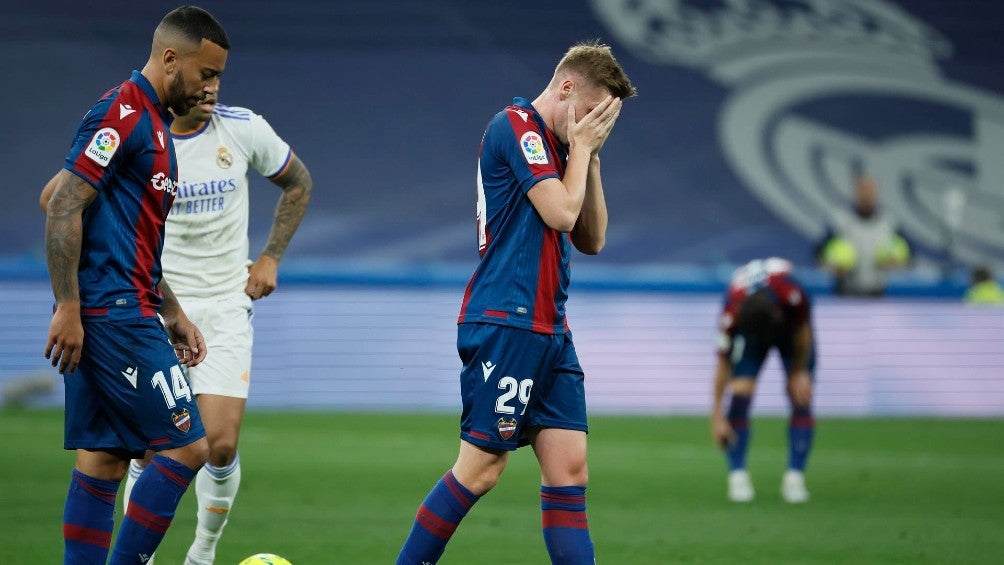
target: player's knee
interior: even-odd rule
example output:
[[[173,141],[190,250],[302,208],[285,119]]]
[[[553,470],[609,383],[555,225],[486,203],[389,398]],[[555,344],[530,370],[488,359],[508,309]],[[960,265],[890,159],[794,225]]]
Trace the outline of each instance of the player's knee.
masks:
[[[482,462],[484,464],[469,466],[455,466],[453,472],[456,479],[467,489],[478,496],[482,496],[496,486],[505,467],[505,460],[501,458],[490,463]]]
[[[804,399],[800,399],[792,397],[791,400],[792,408],[802,410],[807,410],[811,408],[813,399],[811,392]]]
[[[208,443],[205,439],[201,439],[177,450],[169,456],[178,461],[193,469],[201,468],[209,459],[210,451]]]
[[[128,471],[129,459],[122,459],[119,455],[101,451],[77,450],[75,469],[87,476],[99,479],[120,482],[124,479]]]
[[[570,485],[583,486],[587,486],[589,481],[588,467],[584,464],[580,467],[574,468],[569,470],[569,476],[566,483]]]
[[[582,486],[587,486],[589,481],[588,466],[584,457],[563,462],[560,466],[544,469],[542,469],[542,477],[544,484],[555,486],[567,486],[571,485]]]
[[[472,492],[480,496],[494,488],[497,484],[505,467],[503,466],[492,465],[484,468],[478,473],[469,478],[473,485],[464,485]]]
[[[738,377],[732,379],[729,385],[733,394],[736,395],[740,395],[750,397],[754,394],[756,386],[756,379],[745,377]]]
[[[210,446],[210,450],[208,458],[208,463],[217,467],[224,467],[233,462],[237,455],[237,444],[236,440],[223,440],[217,442]]]
[[[116,465],[112,467],[109,471],[110,479],[116,482],[120,482],[125,479],[128,472],[128,462],[124,461],[123,460],[122,464]]]

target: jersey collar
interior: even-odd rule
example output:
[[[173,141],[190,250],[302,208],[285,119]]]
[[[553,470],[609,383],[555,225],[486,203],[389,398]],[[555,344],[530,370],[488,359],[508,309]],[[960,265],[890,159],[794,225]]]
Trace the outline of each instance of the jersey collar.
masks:
[[[194,130],[180,133],[171,132],[171,137],[174,139],[179,139],[183,140],[192,138],[197,136],[204,132],[209,126],[211,119],[204,122],[198,127]]]
[[[535,122],[539,127],[541,132],[548,132],[548,137],[552,139],[555,147],[562,146],[562,145],[555,134],[548,127],[539,113],[527,99],[520,97],[513,97],[513,105],[526,109]]]
[[[139,71],[133,70],[129,80],[138,85],[143,92],[150,100],[161,116],[168,125],[173,120],[173,115],[169,112],[167,108],[163,106],[153,86],[145,76]]]

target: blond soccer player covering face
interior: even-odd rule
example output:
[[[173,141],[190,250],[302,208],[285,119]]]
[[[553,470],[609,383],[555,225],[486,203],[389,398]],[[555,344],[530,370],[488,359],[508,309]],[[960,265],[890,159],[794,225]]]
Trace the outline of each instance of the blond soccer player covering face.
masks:
[[[598,154],[619,116],[622,101],[636,91],[606,45],[586,43],[573,46],[558,63],[551,82],[533,102],[519,97],[490,121],[483,138],[478,163],[477,192],[478,247],[481,258],[464,295],[458,326],[458,349],[463,365],[460,378],[463,401],[460,448],[456,462],[427,495],[396,561],[400,565],[423,565],[437,562],[461,520],[478,500],[496,485],[511,452],[524,445],[532,446],[542,471],[540,492],[544,541],[553,564],[593,564],[594,556],[585,510],[587,477],[584,378],[565,319],[571,245],[586,254],[597,254],[604,247],[607,218]]]

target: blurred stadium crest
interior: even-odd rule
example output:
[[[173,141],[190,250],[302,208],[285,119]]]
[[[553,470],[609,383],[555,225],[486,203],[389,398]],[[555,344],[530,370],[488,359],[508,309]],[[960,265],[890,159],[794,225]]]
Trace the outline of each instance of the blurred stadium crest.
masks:
[[[879,181],[884,209],[897,215],[908,235],[937,258],[989,264],[1004,270],[1004,193],[1004,163],[999,154],[1004,142],[1004,97],[944,77],[937,63],[952,56],[952,43],[942,33],[890,2],[882,0],[807,0],[781,3],[762,0],[725,0],[714,5],[678,0],[590,0],[597,16],[634,55],[653,64],[676,65],[700,70],[730,91],[718,112],[717,134],[725,159],[747,188],[788,224],[811,239],[821,236],[831,210],[849,206],[853,176],[865,170]]]

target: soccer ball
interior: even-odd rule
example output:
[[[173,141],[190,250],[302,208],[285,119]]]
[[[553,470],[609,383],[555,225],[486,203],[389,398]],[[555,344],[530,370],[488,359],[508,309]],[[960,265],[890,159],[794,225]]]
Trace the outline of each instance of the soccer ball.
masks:
[[[291,562],[280,556],[269,553],[259,553],[249,557],[240,562],[239,565],[291,565]]]
[[[832,268],[843,270],[850,270],[854,268],[857,262],[857,252],[853,245],[847,240],[842,238],[832,238],[825,246],[823,250],[822,257],[823,263]]]

